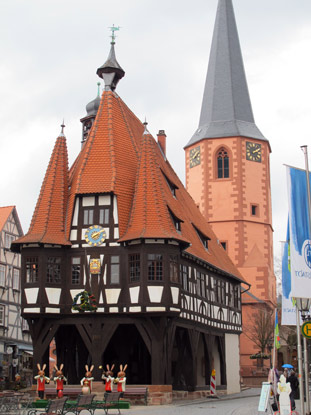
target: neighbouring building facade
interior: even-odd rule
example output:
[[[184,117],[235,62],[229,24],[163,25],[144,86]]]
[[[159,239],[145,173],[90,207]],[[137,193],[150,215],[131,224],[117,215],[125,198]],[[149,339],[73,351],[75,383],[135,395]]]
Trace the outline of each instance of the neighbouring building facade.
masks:
[[[233,8],[232,0],[219,0],[203,97],[199,125],[193,136],[185,147],[186,159],[186,188],[192,196],[228,254],[244,278],[251,286],[250,292],[242,295],[243,323],[243,332],[247,331],[250,325],[254,324],[254,315],[263,302],[268,311],[276,306],[276,286],[273,265],[273,238],[270,179],[270,144],[257,127],[254,120],[246,79]],[[258,352],[258,347],[243,333],[241,337],[241,372],[243,377],[252,376],[256,368],[256,362],[248,357],[252,354]]]
[[[234,265],[167,160],[165,152],[165,133],[160,129],[157,142],[148,132],[147,125],[139,120],[116,93],[116,85],[125,74],[116,59],[113,39],[108,60],[96,72],[105,82],[104,92],[87,106],[87,115],[82,118],[82,149],[69,170],[64,127],[57,139],[49,163],[28,233],[12,243],[12,250],[22,254],[22,312],[30,327],[34,349],[34,362],[49,365],[49,344],[55,339],[57,363],[64,363],[64,372],[70,383],[77,383],[84,376],[85,364],[95,364],[94,378],[100,380],[99,365],[128,363],[127,384],[171,385],[178,390],[208,389],[211,372],[215,367],[217,384],[227,387],[228,392],[240,391],[239,338],[242,330],[241,307],[241,291],[248,287],[241,274]]]
[[[23,381],[27,380],[32,374],[31,362],[32,358],[32,342],[27,321],[22,318],[21,313],[21,255],[10,251],[11,243],[23,235],[22,229],[15,206],[8,206],[6,207],[0,207],[0,363],[0,376],[3,380],[14,381],[16,372],[20,374]]]

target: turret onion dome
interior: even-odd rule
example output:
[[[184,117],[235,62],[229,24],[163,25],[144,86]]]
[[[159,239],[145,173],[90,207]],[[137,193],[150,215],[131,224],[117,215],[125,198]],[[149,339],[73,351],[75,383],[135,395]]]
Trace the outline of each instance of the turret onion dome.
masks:
[[[88,116],[92,116],[92,115],[96,116],[98,109],[100,105],[101,100],[100,93],[100,82],[97,83],[98,87],[98,93],[96,98],[88,103],[86,106],[87,117]]]

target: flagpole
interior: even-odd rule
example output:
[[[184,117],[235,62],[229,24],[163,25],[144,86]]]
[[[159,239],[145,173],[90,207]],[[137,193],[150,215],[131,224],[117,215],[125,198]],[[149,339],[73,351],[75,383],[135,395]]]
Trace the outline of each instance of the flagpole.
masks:
[[[274,328],[274,335],[273,350],[273,357],[272,368],[275,369],[275,362],[276,358],[275,360],[276,346],[276,331]],[[277,309],[276,307],[275,314],[275,323],[276,321],[276,317]]]
[[[307,145],[303,145],[305,146],[301,146],[301,148],[304,154],[305,160],[306,181],[307,183],[308,205],[308,211],[309,235],[309,239],[311,239],[311,206],[310,183],[309,177],[308,154],[308,150]],[[309,366],[308,359],[307,342],[305,337],[303,338],[304,350],[304,358],[305,374],[306,396],[306,413],[309,414],[310,412],[310,407],[309,384]]]
[[[304,402],[304,394],[303,373],[302,356],[301,343],[300,322],[300,318],[299,314],[298,305],[296,301],[296,315],[297,335],[297,345],[298,365],[298,371],[299,371],[298,375],[300,394],[301,415],[305,415]]]

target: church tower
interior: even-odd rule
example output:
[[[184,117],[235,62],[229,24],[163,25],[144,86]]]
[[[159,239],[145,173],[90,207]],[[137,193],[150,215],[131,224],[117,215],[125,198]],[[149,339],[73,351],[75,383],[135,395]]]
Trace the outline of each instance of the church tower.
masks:
[[[247,84],[233,8],[232,0],[219,0],[200,117],[199,125],[193,136],[185,147],[186,157],[186,186],[224,248],[247,282],[251,284],[250,292],[243,295],[243,327],[245,332],[254,312],[254,306],[260,304],[264,307],[273,307],[276,301],[275,282],[273,267],[273,249],[270,174],[270,144],[255,124]],[[249,355],[259,350],[244,334],[241,339],[241,358],[242,374],[246,375],[251,362]]]

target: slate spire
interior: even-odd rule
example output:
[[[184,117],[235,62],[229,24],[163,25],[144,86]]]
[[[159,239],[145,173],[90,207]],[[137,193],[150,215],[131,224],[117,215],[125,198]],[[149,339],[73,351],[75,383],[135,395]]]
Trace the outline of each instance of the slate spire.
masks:
[[[254,120],[245,73],[233,7],[232,0],[219,0],[214,29],[207,74],[203,97],[199,126],[197,130],[187,145],[191,145],[200,140],[206,138],[210,138],[236,136],[244,136],[262,140],[266,140],[256,125]]]

